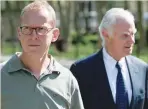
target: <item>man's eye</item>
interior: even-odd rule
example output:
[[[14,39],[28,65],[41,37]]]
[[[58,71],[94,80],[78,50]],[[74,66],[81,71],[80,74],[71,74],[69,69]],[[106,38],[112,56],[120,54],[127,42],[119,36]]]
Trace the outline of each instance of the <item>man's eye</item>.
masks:
[[[39,30],[43,30],[45,28],[41,27],[40,26]]]
[[[37,31],[43,31],[47,30],[43,27],[41,27],[37,29],[39,30]]]
[[[46,33],[47,31],[47,29],[43,27],[39,27],[38,29],[37,27],[37,31],[40,33]]]
[[[30,29],[30,27],[22,27],[25,29]]]
[[[127,38],[129,35],[128,34],[124,34],[124,38]]]
[[[28,29],[30,27],[25,27],[23,28]]]

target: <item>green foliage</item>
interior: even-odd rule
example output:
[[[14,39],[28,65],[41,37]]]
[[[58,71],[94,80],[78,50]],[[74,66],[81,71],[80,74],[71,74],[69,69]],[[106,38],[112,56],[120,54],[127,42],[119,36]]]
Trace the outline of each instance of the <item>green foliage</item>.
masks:
[[[56,48],[52,45],[49,51],[49,53],[56,57],[61,58],[73,59],[77,60],[82,58],[86,58],[85,57],[92,54],[93,53],[97,52],[99,49],[98,50],[97,45],[94,45],[89,42],[90,43],[85,44],[87,45],[79,44],[75,45],[69,44],[69,47],[67,52],[60,52],[56,50]],[[14,53],[16,52],[14,51],[21,51],[21,48],[18,43],[15,49],[11,46],[13,45],[9,43],[6,43],[3,45],[2,52],[3,50],[2,54],[5,55],[10,55]],[[145,61],[146,62],[148,62],[148,47],[147,49],[146,47],[142,49],[140,54],[139,58]],[[133,55],[137,56],[136,55],[136,46],[133,51]],[[88,40],[87,37],[86,40]]]
[[[10,55],[16,53],[14,52],[18,52],[21,51],[21,47],[20,47],[19,43],[11,44],[13,43],[8,43],[4,42],[6,43],[2,43],[1,50],[2,54],[5,55]]]
[[[89,43],[90,44],[85,45],[79,44],[78,47],[74,46],[73,45],[69,46],[69,48],[68,52],[64,53],[60,53],[58,52],[56,53],[53,51],[50,53],[54,55],[57,57],[63,58],[74,59],[78,60],[79,59],[84,58],[92,54],[93,53],[97,52],[98,51],[100,50],[98,48],[97,50],[97,45],[95,46]],[[143,61],[148,62],[148,48],[143,48],[141,51],[140,56],[138,58],[142,59]],[[133,53],[132,55],[136,56],[136,52],[134,51],[136,51],[134,47]],[[77,56],[76,52],[78,48],[79,53]]]
[[[91,44],[85,45],[80,44],[76,45],[75,46],[73,45],[69,45],[68,51],[66,52],[60,52],[56,51],[54,47],[52,45],[49,51],[49,53],[57,57],[62,58],[74,59],[78,59],[79,57],[79,59],[84,57],[93,53],[93,46]],[[78,54],[77,52],[78,50]]]

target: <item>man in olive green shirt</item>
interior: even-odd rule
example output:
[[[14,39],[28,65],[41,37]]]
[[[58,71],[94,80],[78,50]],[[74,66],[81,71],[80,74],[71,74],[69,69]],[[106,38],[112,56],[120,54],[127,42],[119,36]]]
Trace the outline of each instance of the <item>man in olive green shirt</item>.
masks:
[[[55,27],[56,23],[55,13],[53,9],[47,2],[35,1],[26,6],[22,11],[20,18],[20,27],[18,27],[18,38],[21,44],[22,48],[22,52],[19,52],[12,56],[10,60],[1,64],[0,63],[1,75],[1,105],[2,109],[84,109],[80,93],[78,84],[76,80],[70,71],[58,63],[48,52],[51,42],[55,42],[58,38],[59,34],[59,29]]]

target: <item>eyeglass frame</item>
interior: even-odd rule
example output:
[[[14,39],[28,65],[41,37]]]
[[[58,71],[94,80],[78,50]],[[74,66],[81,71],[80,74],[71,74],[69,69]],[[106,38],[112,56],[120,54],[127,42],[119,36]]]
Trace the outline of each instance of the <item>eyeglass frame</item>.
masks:
[[[25,35],[30,35],[34,32],[32,31],[35,30],[36,34],[39,35],[41,34],[38,34],[37,29],[41,27],[36,27],[32,28],[34,27],[24,26],[20,26],[19,28],[20,28],[22,34]],[[22,28],[24,27],[28,27],[32,29],[31,30],[30,34],[25,34],[22,32]],[[42,35],[45,35],[53,29],[55,28],[48,28],[44,26],[40,26],[43,27],[45,27],[47,30],[48,31],[44,34]]]

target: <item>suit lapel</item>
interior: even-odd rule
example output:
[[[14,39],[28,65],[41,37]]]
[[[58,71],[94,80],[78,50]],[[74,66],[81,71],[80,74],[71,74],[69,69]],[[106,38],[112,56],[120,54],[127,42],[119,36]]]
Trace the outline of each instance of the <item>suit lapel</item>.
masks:
[[[135,66],[134,68],[134,65],[131,59],[129,59],[131,58],[127,56],[126,59],[127,66],[129,73],[131,83],[132,91],[132,98],[130,106],[131,108],[131,109],[135,107],[133,107],[135,103],[134,103],[136,100],[136,95],[137,91],[136,93],[138,86],[137,88],[136,82],[138,79],[138,75],[137,74],[138,70]]]
[[[98,53],[95,60],[96,60],[94,70],[95,68],[95,76],[94,74],[95,78],[94,76],[96,83],[99,85],[96,85],[96,90],[97,92],[95,93],[99,92],[98,97],[98,102],[101,96],[102,100],[101,103],[102,107],[102,108],[106,109],[108,108],[112,109],[113,108],[115,109],[115,105],[112,94],[108,79],[105,66],[103,58],[103,54],[102,50],[99,52]]]

